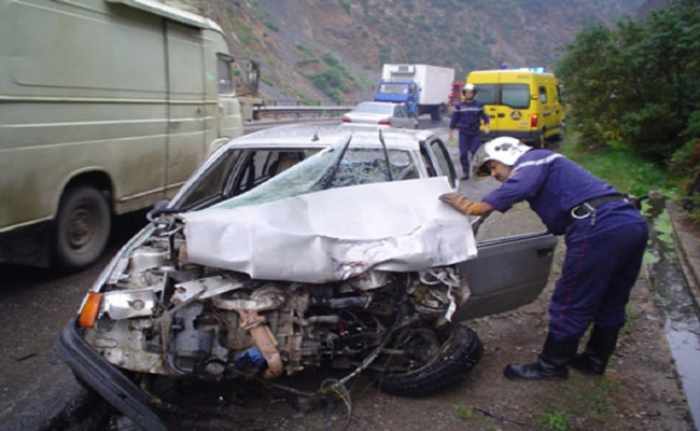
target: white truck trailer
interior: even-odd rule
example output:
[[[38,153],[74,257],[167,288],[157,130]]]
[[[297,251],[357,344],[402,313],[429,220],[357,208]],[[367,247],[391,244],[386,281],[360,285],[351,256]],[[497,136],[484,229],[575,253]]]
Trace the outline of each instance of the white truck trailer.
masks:
[[[446,109],[455,74],[455,69],[421,64],[384,64],[382,72],[382,77],[375,95],[375,101],[381,101],[399,103],[406,103],[410,110],[410,104],[416,102],[416,115],[430,113],[433,121],[439,121],[442,113]]]

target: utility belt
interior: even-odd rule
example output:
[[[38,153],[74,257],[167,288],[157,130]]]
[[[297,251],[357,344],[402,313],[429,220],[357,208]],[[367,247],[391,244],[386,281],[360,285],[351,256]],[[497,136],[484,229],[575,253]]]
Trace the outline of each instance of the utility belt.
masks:
[[[621,200],[631,204],[631,202],[627,195],[621,194],[613,194],[587,200],[573,207],[570,211],[571,217],[575,220],[582,220],[591,217],[591,225],[595,225],[596,219],[596,213],[598,208],[607,203]]]

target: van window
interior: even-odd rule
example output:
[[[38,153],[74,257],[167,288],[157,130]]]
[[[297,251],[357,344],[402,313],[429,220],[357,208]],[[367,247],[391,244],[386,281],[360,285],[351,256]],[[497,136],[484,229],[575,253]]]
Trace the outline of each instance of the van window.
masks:
[[[231,64],[232,62],[230,58],[222,56],[218,56],[217,61],[218,87],[218,94],[229,94],[233,93],[233,85]]]
[[[539,99],[542,104],[546,104],[548,103],[548,99],[547,95],[546,88],[542,86],[540,86],[539,89]]]
[[[508,106],[515,109],[527,109],[530,104],[530,97],[529,86],[525,84],[503,84],[502,89],[501,104]]]
[[[475,97],[477,101],[483,104],[498,104],[498,85],[494,84],[476,84],[475,87],[476,91],[476,95]]]

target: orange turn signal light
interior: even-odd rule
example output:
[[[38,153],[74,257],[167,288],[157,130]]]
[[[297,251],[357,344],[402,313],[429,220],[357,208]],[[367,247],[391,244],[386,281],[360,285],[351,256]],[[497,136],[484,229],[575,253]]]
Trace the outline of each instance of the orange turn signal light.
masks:
[[[88,294],[84,304],[80,312],[78,322],[81,327],[86,328],[92,328],[97,318],[99,312],[103,294],[96,292],[88,292]]]

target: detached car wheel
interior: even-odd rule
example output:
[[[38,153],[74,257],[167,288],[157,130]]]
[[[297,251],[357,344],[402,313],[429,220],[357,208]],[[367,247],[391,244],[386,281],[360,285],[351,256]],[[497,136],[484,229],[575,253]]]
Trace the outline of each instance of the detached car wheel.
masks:
[[[456,324],[452,328],[444,342],[437,344],[436,348],[430,348],[430,337],[420,333],[413,334],[403,337],[399,336],[397,340],[399,344],[407,342],[419,343],[411,347],[422,349],[418,353],[424,355],[429,352],[429,357],[424,358],[424,364],[405,372],[383,374],[379,376],[378,386],[381,390],[394,395],[415,397],[426,396],[433,394],[461,382],[480,359],[483,351],[483,347],[477,334],[464,324]],[[399,346],[394,346],[408,348],[409,346]]]
[[[111,214],[108,202],[101,192],[90,186],[78,186],[67,190],[61,201],[55,223],[55,255],[58,265],[62,268],[72,270],[84,267],[95,261],[105,249],[111,228]]]

